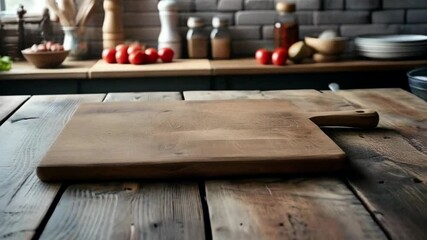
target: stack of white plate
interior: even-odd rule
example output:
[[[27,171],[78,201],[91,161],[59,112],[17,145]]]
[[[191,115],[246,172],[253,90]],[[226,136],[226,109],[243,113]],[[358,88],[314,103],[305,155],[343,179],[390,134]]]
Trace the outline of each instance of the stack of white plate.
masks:
[[[357,37],[355,41],[356,50],[358,51],[359,55],[371,58],[382,59],[393,59],[414,58],[418,58],[427,57],[427,36],[423,35],[417,35],[408,34],[404,35],[373,35]]]

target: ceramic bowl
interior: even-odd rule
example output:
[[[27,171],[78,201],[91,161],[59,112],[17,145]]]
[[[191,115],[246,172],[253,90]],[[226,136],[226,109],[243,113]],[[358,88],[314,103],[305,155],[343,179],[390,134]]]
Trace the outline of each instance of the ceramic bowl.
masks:
[[[62,63],[68,55],[70,51],[54,51],[36,52],[29,50],[31,49],[26,49],[21,51],[25,59],[32,64],[37,68],[55,68],[61,65]]]
[[[313,37],[305,37],[305,42],[308,46],[312,48],[317,52],[324,55],[339,55],[344,52],[346,46],[347,38],[342,37],[338,37],[329,39],[324,39]]]
[[[408,81],[411,92],[418,96],[426,101],[427,101],[427,67],[423,68],[420,68],[412,70],[407,73]]]

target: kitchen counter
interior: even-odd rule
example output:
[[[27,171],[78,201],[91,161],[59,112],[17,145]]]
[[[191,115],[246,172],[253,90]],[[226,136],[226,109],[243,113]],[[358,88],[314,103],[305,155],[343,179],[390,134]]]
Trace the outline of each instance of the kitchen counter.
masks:
[[[395,61],[384,61],[362,60],[351,60],[326,63],[311,63],[294,64],[290,63],[286,66],[280,67],[272,65],[262,65],[258,63],[253,59],[234,59],[230,60],[210,60],[213,75],[242,75],[265,74],[279,74],[310,73],[341,72],[366,72],[373,71],[396,70],[406,70],[417,67],[427,65],[427,60]]]
[[[174,91],[197,90],[246,90],[255,89],[268,90],[312,88],[317,89],[327,89],[328,83],[337,82],[344,88],[352,88],[395,87],[408,89],[406,72],[411,69],[427,65],[427,60],[393,61],[354,60],[329,63],[315,63],[291,64],[284,66],[260,65],[253,59],[211,60],[202,59],[195,60],[183,59],[168,63],[160,63],[144,65],[116,64],[107,64],[103,60],[77,61],[66,61],[62,67],[54,69],[37,69],[25,62],[15,62],[10,72],[0,72],[0,95],[35,94],[83,93],[141,91]]]
[[[254,239],[427,239],[425,224],[427,220],[427,177],[427,106],[426,102],[400,89],[356,89],[333,92],[310,90],[263,91],[185,91],[182,95],[177,92],[100,93],[96,94],[30,96],[0,96],[0,143],[0,171],[2,178],[0,190],[0,236],[14,239],[71,239]],[[172,180],[61,183],[45,184],[36,177],[35,168],[81,102],[144,101],[158,101],[187,100],[252,99],[281,99],[290,101],[303,111],[325,111],[369,108],[378,111],[380,118],[379,126],[374,129],[325,128],[324,132],[344,150],[348,159],[348,170],[337,174],[276,176],[261,177]]]
[[[4,72],[0,72],[0,80],[37,79],[57,79],[78,78],[82,79],[91,78],[131,78],[185,76],[240,75],[267,74],[313,73],[334,72],[374,71],[395,70],[406,70],[427,65],[427,60],[389,61],[357,60],[351,60],[327,63],[310,63],[294,64],[290,63],[284,66],[264,65],[258,64],[255,59],[248,58],[244,59],[219,60],[197,59],[178,59],[171,63],[162,63],[142,65],[120,64],[109,64],[101,60],[73,61],[65,61],[61,67],[53,69],[38,69],[26,62],[15,62],[11,71]]]
[[[29,63],[24,61],[18,62],[14,62],[10,71],[0,72],[0,80],[22,80],[53,79],[87,79],[89,70],[91,69],[96,62],[95,60],[81,61],[68,61],[66,60],[60,67],[51,69],[39,69],[35,67]]]

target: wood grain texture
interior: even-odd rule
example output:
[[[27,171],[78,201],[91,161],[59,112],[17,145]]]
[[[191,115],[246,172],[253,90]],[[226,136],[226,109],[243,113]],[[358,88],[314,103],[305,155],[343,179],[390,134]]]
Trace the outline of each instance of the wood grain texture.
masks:
[[[45,79],[84,79],[88,78],[89,69],[97,62],[92,60],[86,61],[65,61],[62,65],[57,68],[49,69],[40,69],[36,68],[32,65],[27,62],[19,62],[13,63],[13,67],[10,71],[4,72],[0,72],[0,80],[8,80]]]
[[[381,119],[380,123],[381,129],[374,132],[370,131],[355,132],[348,130],[334,131],[329,134],[347,153],[350,158],[354,171],[349,177],[349,181],[354,190],[370,209],[392,239],[427,239],[427,233],[425,227],[427,223],[427,156],[426,152],[427,134],[427,103],[407,92],[397,89],[373,89],[371,90],[359,90],[339,91],[338,94],[362,106],[378,109]]]
[[[328,135],[346,152],[351,167],[347,178],[351,187],[367,207],[389,236],[398,239],[424,239],[426,232],[424,228],[426,221],[426,189],[425,185],[426,177],[426,157],[419,142],[425,142],[426,134],[424,134],[426,128],[425,113],[425,102],[400,89],[365,89],[340,91],[336,94],[331,92],[320,93],[315,91],[308,93],[304,91],[276,91],[262,92],[267,97],[280,98],[289,100],[294,104],[309,111],[328,110],[344,110],[363,107],[377,110],[380,116],[379,129],[366,131],[347,129],[327,129]]]
[[[178,92],[141,92],[137,93],[108,93],[104,101],[107,102],[129,101],[136,101],[153,102],[162,101],[177,100],[181,100],[182,98],[181,94]]]
[[[74,238],[81,239],[205,239],[203,215],[199,191],[197,182],[151,183],[125,182],[123,183],[88,184],[74,184],[67,188],[41,236],[41,239],[70,239]],[[166,101],[173,97],[178,99],[179,93],[110,93],[104,101]]]
[[[184,98],[186,101],[199,100],[201,99],[206,100],[221,100],[242,99],[263,99],[263,97],[260,91],[255,90],[253,91],[187,91],[183,92]]]
[[[37,168],[37,175],[45,181],[112,179],[194,177],[244,175],[284,173],[337,171],[344,168],[345,155],[318,127],[292,105],[285,101],[279,100],[231,100],[226,101],[185,101],[145,103],[130,102],[102,104],[82,104]],[[339,111],[333,118],[330,113],[315,117],[316,121],[333,124],[332,120],[342,123],[355,124],[350,117],[348,122]],[[355,112],[352,116],[359,122],[364,114]]]
[[[190,60],[186,59],[179,59],[169,63],[160,63],[143,65],[121,64],[109,64],[102,60],[100,60],[90,69],[89,74],[90,78],[122,78],[159,77],[172,76],[170,77],[185,76],[207,76],[211,75],[211,70],[209,60],[205,59]]]
[[[315,238],[326,239],[331,238],[338,239],[342,238],[359,239],[382,239],[386,237],[357,199],[339,178],[318,179],[314,178],[294,179],[296,178],[271,180],[267,179],[255,179],[244,181],[229,181],[223,180],[206,182],[206,192],[212,229],[213,239],[296,239],[300,238],[305,239]],[[342,107],[347,110],[355,109],[350,103],[333,101],[331,96],[324,98],[322,93],[312,90],[292,91],[275,91],[251,93],[257,98],[263,98],[286,99],[305,111],[329,111]],[[185,100],[202,100],[206,98],[213,101],[213,95],[223,99],[227,99],[228,91],[217,91],[210,94],[206,92],[195,94],[184,92]],[[306,103],[305,98],[314,100]]]
[[[43,96],[32,97],[5,122],[0,128],[0,225],[1,239],[31,239],[59,190],[60,184],[44,184],[36,177],[35,167],[46,152],[75,110],[80,102],[87,102],[100,101],[104,98],[102,94],[96,95]]]
[[[407,141],[417,149],[427,155],[427,102],[417,97],[412,94],[401,89],[373,89],[371,90],[357,90],[339,91],[338,94],[355,103],[361,106],[368,106],[373,109],[377,110],[381,112],[381,116],[380,127],[389,128],[399,132],[405,137]]]
[[[177,183],[113,183],[72,185],[67,188],[42,234],[40,239],[204,239],[204,229],[202,208],[197,183],[175,182]]]
[[[213,239],[386,239],[378,227],[372,220],[369,214],[347,187],[335,178],[293,178],[289,179],[235,180],[231,181],[207,181],[206,186],[206,193],[211,221]]]
[[[399,61],[384,61],[362,60],[344,61],[325,63],[316,63],[294,64],[290,63],[284,66],[264,65],[257,63],[255,59],[252,58],[248,59],[217,60],[210,60],[213,75],[238,75],[261,74],[276,74],[299,73],[330,72],[368,71],[391,70],[389,69],[398,70],[408,70],[417,67],[423,66],[427,64],[427,60]]]
[[[9,115],[23,103],[31,96],[0,96],[0,125],[4,122]]]

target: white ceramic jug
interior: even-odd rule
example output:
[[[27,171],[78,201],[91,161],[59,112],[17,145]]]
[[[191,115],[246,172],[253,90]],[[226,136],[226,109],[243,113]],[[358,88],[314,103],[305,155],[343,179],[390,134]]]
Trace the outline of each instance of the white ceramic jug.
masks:
[[[162,0],[158,3],[158,7],[161,25],[161,29],[158,40],[158,49],[165,48],[171,48],[174,52],[174,58],[181,58],[181,37],[178,30],[178,6],[175,0]]]

